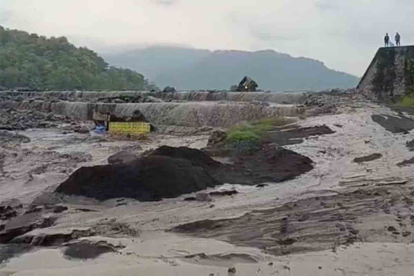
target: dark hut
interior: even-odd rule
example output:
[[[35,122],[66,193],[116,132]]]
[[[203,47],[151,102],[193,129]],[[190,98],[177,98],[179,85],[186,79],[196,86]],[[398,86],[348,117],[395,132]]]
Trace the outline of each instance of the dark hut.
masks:
[[[258,85],[254,80],[249,77],[245,76],[239,84],[237,90],[237,91],[242,92],[255,92],[258,86]]]

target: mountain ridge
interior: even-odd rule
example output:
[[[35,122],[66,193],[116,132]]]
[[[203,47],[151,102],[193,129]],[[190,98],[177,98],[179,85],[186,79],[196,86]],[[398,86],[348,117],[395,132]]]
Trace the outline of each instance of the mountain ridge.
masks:
[[[314,90],[321,90],[333,88],[348,88],[355,87],[359,80],[356,76],[327,68],[323,62],[305,57],[293,57],[289,54],[281,53],[268,49],[253,52],[238,50],[218,50],[214,51],[176,46],[166,46],[159,45],[141,49],[131,50],[115,54],[104,54],[105,58],[110,62],[115,65],[133,69],[143,73],[160,87],[173,86],[181,90],[214,89],[229,89],[231,85],[237,84],[246,74],[258,82],[260,89],[277,91]]]

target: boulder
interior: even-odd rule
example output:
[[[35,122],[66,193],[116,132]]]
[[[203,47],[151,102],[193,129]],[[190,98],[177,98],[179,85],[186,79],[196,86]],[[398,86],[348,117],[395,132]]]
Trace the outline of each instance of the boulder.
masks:
[[[137,160],[137,156],[136,155],[126,151],[122,151],[115,154],[113,155],[108,158],[108,164],[112,165],[127,164]]]
[[[211,202],[212,200],[211,196],[209,194],[205,193],[201,192],[203,193],[197,193],[195,197],[196,200],[198,201],[207,202]]]
[[[23,207],[23,206],[19,200],[15,199],[11,200],[0,203],[0,220],[8,220],[14,217],[16,217]]]
[[[173,87],[171,87],[167,86],[167,88],[166,86],[162,92],[165,93],[173,93],[177,92],[175,88]]]
[[[214,131],[210,136],[208,140],[208,146],[211,146],[216,145],[226,140],[228,136],[226,132],[217,130],[218,131]]]
[[[16,217],[12,219],[5,225],[4,229],[0,233],[0,243],[8,243],[16,237],[20,236],[33,230],[37,228],[43,228],[50,227],[54,222],[56,218],[54,217],[42,216],[42,213],[29,213],[31,214],[26,214]]]
[[[9,142],[25,143],[29,143],[31,141],[29,137],[11,132],[7,131],[0,131],[0,143]]]
[[[146,96],[144,100],[144,102],[159,103],[165,102],[163,100],[152,96]]]
[[[59,205],[55,206],[53,209],[53,213],[60,213],[64,212],[68,210],[68,207]]]
[[[414,139],[406,142],[406,146],[410,151],[414,151]]]
[[[88,134],[90,131],[88,127],[84,126],[80,127],[77,131],[78,133],[83,134]]]
[[[93,158],[91,154],[84,152],[80,152],[76,151],[74,152],[60,154],[59,157],[62,158],[66,159],[75,163],[82,163],[87,162],[92,160]]]
[[[125,116],[119,117],[114,114],[111,114],[110,119],[111,122],[148,122],[146,118],[142,112],[139,110],[137,109],[132,112],[132,116]]]
[[[64,251],[64,256],[75,259],[93,259],[98,257],[103,254],[108,253],[113,253],[117,252],[116,247],[107,243],[103,241],[99,242],[95,242],[89,241],[84,240],[79,242],[67,245],[66,249]]]
[[[379,153],[376,153],[362,157],[356,158],[353,160],[355,163],[361,163],[370,162],[381,158],[382,156],[383,155]]]

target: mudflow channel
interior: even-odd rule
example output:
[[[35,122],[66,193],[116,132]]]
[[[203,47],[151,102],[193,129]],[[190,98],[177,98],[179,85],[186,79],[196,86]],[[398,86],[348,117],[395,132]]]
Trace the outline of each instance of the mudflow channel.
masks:
[[[413,153],[408,146],[412,140],[412,131],[405,122],[413,119],[372,103],[347,100],[332,113],[300,120],[286,139],[299,139],[282,147],[312,160],[312,169],[299,176],[280,183],[259,183],[255,185],[225,184],[215,185],[199,192],[153,202],[142,202],[127,198],[116,198],[103,201],[90,198],[55,194],[55,189],[81,167],[106,166],[109,157],[121,151],[127,151],[139,158],[145,152],[156,149],[163,145],[199,149],[206,147],[211,130],[195,129],[190,136],[155,133],[140,141],[122,141],[68,131],[63,123],[54,128],[19,131],[17,137],[6,135],[1,145],[0,197],[4,207],[4,216],[17,218],[11,225],[8,217],[0,225],[6,230],[26,232],[14,238],[14,242],[0,245],[0,275],[180,275],[410,275],[414,264],[413,227],[414,184],[411,164],[397,165],[413,157]],[[391,116],[406,127],[404,131],[393,131],[376,116],[387,118]],[[327,128],[333,131],[322,134],[310,130]],[[310,135],[301,138],[299,128],[305,128]],[[66,101],[63,110],[70,110]],[[217,159],[226,163],[230,160]]]

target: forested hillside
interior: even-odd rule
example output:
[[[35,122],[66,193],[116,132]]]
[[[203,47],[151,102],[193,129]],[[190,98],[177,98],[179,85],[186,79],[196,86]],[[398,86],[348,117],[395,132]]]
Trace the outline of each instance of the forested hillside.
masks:
[[[26,32],[6,29],[0,26],[0,88],[5,89],[12,89],[16,88],[70,90],[75,89],[79,90],[122,89],[149,89],[148,84],[143,75],[129,69],[122,69],[114,67],[109,67],[105,60],[92,51],[86,48],[77,48],[64,37],[54,38],[48,38],[34,34],[30,34]]]

